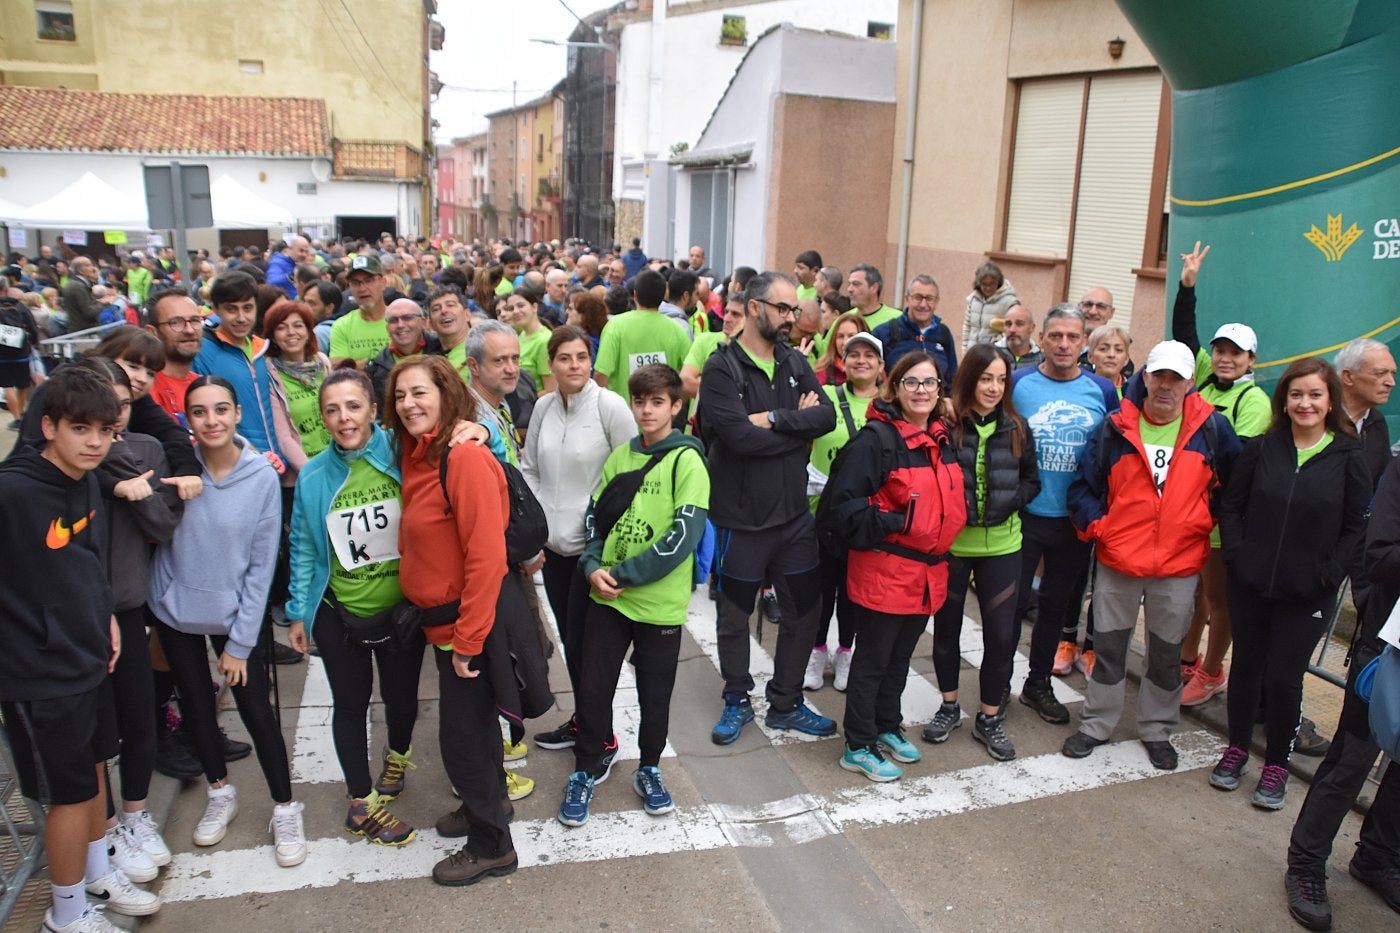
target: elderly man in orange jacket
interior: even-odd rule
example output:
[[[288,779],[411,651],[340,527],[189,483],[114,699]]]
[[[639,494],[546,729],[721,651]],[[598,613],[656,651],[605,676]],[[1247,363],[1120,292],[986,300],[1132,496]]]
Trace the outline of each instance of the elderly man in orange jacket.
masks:
[[[1142,375],[1128,383],[1119,411],[1103,421],[1091,438],[1067,496],[1072,520],[1081,537],[1097,545],[1094,595],[1096,662],[1088,682],[1079,731],[1066,740],[1061,751],[1070,758],[1085,758],[1107,741],[1122,712],[1127,656],[1140,605],[1144,607],[1147,642],[1146,667],[1138,696],[1137,731],[1152,764],[1162,770],[1175,770],[1179,759],[1169,737],[1178,723],[1181,686],[1178,650],[1190,624],[1198,575],[1208,556],[1215,496],[1241,446],[1228,421],[1194,391],[1194,354],[1181,342],[1165,341],[1151,349]]]

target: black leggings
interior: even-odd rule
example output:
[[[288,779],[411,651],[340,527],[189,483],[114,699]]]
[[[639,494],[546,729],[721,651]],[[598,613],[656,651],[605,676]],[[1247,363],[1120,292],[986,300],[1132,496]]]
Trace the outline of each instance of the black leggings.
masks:
[[[119,768],[122,799],[128,801],[140,801],[147,797],[156,754],[156,723],[151,711],[154,704],[154,683],[146,630],[147,615],[146,606],[116,612],[123,648],[111,677],[115,710],[121,744]]]
[[[346,642],[344,625],[335,609],[322,601],[316,613],[313,630],[333,696],[332,732],[337,755],[350,797],[363,800],[373,789],[367,748],[366,721],[374,684],[374,665],[378,666],[380,695],[383,702],[390,749],[403,755],[410,750],[417,711],[419,681],[426,642],[419,629],[413,647],[369,649]]]
[[[853,656],[848,685],[843,726],[849,748],[875,748],[879,734],[902,728],[902,696],[910,673],[909,664],[918,641],[927,626],[927,616],[920,614],[892,615],[856,605],[858,647]]]
[[[1262,690],[1265,698],[1266,765],[1287,766],[1300,719],[1304,678],[1311,655],[1329,620],[1335,596],[1328,594],[1308,600],[1271,600],[1227,576],[1227,599],[1231,616],[1234,645],[1228,681],[1227,702],[1229,741],[1232,746],[1249,749]]]
[[[210,784],[227,778],[227,770],[217,721],[216,696],[211,690],[208,651],[204,636],[181,633],[157,618],[156,629],[177,684],[186,728],[193,739],[198,757]],[[288,757],[277,717],[269,700],[270,685],[266,660],[267,629],[247,659],[247,684],[231,688],[241,718],[250,735],[274,803],[285,803],[292,800]],[[227,640],[226,636],[206,636],[216,655],[223,653]]]
[[[577,696],[578,736],[575,748],[576,769],[599,776],[603,748],[613,737],[612,713],[617,681],[630,646],[641,716],[639,732],[640,766],[658,766],[668,735],[670,704],[674,686],[681,640],[681,625],[666,626],[634,621],[611,607],[590,601],[585,621],[581,690]]]
[[[579,688],[584,620],[590,601],[588,597],[589,587],[578,566],[580,555],[567,556],[545,549],[546,558],[542,573],[545,592],[559,632],[571,688],[577,694]]]
[[[829,636],[830,624],[834,609],[837,622],[839,647],[850,649],[854,644],[856,629],[853,606],[846,593],[847,561],[833,557],[823,551],[821,555],[821,605],[814,647],[825,647]]]
[[[1017,589],[1021,568],[1021,556],[1019,552],[991,557],[969,558],[949,557],[948,596],[934,616],[933,660],[940,691],[951,694],[959,689],[961,660],[960,641],[969,578],[975,575],[983,636],[984,653],[979,673],[980,702],[988,707],[1000,705],[1004,688],[1009,681],[1017,642]]]

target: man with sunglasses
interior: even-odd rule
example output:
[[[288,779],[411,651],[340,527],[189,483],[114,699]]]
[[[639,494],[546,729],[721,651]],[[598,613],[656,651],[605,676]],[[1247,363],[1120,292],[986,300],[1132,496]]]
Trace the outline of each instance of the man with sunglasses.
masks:
[[[716,348],[704,365],[699,392],[699,419],[704,428],[712,487],[727,491],[713,500],[710,516],[717,529],[716,572],[720,580],[716,628],[723,689],[723,712],[711,735],[715,744],[731,745],[754,716],[749,694],[756,686],[749,667],[749,620],[765,578],[775,586],[780,613],[773,674],[766,687],[768,727],[827,737],[835,733],[835,723],[805,706],[802,685],[820,610],[820,570],[815,525],[805,493],[809,442],[835,429],[835,409],[803,355],[787,344],[799,306],[794,282],[783,274],[767,271],[751,279],[744,293],[745,321],[742,333]]]
[[[1078,306],[1085,319],[1086,335],[1091,335],[1095,329],[1110,322],[1114,315],[1115,309],[1111,292],[1097,285],[1086,290]],[[1121,374],[1125,383],[1134,374],[1135,366],[1130,358],[1124,365]],[[1094,372],[1094,367],[1087,357],[1088,350],[1086,346],[1079,359],[1079,365],[1090,372]]]

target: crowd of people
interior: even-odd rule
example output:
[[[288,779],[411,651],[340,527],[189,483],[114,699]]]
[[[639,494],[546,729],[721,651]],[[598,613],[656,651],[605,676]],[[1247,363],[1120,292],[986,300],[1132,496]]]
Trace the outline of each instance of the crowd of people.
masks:
[[[1330,745],[1300,715],[1306,665],[1350,576],[1361,621],[1352,651],[1364,664],[1399,591],[1400,492],[1383,415],[1397,367],[1384,343],[1356,339],[1335,356],[1291,361],[1271,395],[1253,381],[1259,341],[1246,321],[1226,323],[1203,342],[1196,326],[1197,285],[1210,247],[1184,253],[1168,339],[1138,358],[1104,287],[1036,315],[993,261],[976,267],[956,343],[932,275],[914,274],[895,309],[876,265],[830,268],[812,249],[797,255],[791,275],[742,267],[718,276],[699,245],[675,262],[579,243],[408,241],[385,234],[379,242],[288,239],[193,261],[187,282],[168,250],[94,260],[63,244],[13,259],[0,309],[0,377],[19,441],[0,471],[0,530],[14,569],[0,584],[0,616],[14,635],[0,666],[0,707],[26,794],[47,804],[53,932],[110,929],[85,893],[124,915],[155,913],[160,896],[141,887],[173,858],[144,802],[154,770],[207,785],[194,845],[217,846],[241,808],[226,762],[255,753],[267,784],[275,861],[291,867],[309,858],[301,802],[295,799],[270,665],[320,656],[334,697],[332,736],[346,786],[345,829],[383,847],[409,845],[419,832],[390,809],[408,787],[424,653],[438,670],[440,759],[459,801],[434,827],[465,845],[432,868],[436,883],[461,886],[516,870],[512,804],[536,788],[517,767],[529,747],[574,752],[557,819],[580,827],[619,753],[611,706],[629,650],[641,713],[634,791],[652,817],[675,810],[661,767],[684,622],[694,588],[708,585],[715,607],[720,681],[713,743],[730,746],[760,713],[768,729],[835,737],[839,725],[804,701],[827,684],[845,694],[839,767],[880,783],[897,780],[925,754],[905,731],[901,699],[918,642],[933,618],[933,666],[943,703],[919,737],[936,746],[961,727],[961,638],[969,590],[979,605],[982,651],[971,736],[997,762],[1017,757],[1007,722],[1014,656],[1029,621],[1029,671],[1018,700],[1048,723],[1071,723],[1052,681],[1082,671],[1086,700],[1061,751],[1079,760],[1107,742],[1123,714],[1130,646],[1141,617],[1146,647],[1134,721],[1148,761],[1173,771],[1180,710],[1226,692],[1230,734],[1208,783],[1226,792],[1241,788],[1258,718],[1266,747],[1251,802],[1265,811],[1284,806],[1291,753],[1326,755],[1294,829],[1285,884],[1292,915],[1314,930],[1331,925],[1324,870],[1335,833],[1378,753],[1352,692]],[[1400,778],[1391,766],[1364,826],[1350,872],[1400,910]],[[538,571],[574,699],[572,716],[526,740],[527,722],[553,709]],[[777,628],[771,677],[757,699],[749,638],[756,610]],[[253,743],[232,742],[218,727],[209,650]],[[92,329],[101,339],[81,359],[56,366],[43,355],[43,337]],[[377,676],[388,729],[374,779],[365,721]]]

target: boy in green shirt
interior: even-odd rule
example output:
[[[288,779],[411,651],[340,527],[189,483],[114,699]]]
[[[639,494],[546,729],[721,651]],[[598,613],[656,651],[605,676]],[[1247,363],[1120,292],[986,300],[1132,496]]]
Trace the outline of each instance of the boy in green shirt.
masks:
[[[640,763],[632,784],[649,815],[662,815],[675,809],[657,766],[667,740],[670,699],[673,691],[683,624],[694,580],[694,552],[704,532],[710,492],[709,476],[701,442],[671,427],[683,404],[682,383],[675,370],[661,363],[643,366],[629,377],[628,388],[640,436],[615,449],[605,462],[597,493],[590,502],[585,521],[587,540],[580,565],[591,586],[576,707],[575,771],[569,778],[557,818],[568,827],[586,823],[595,786],[607,778],[617,751],[611,708],[621,667],[631,646],[641,715],[639,735]],[[613,503],[621,489],[634,490],[627,499]]]

